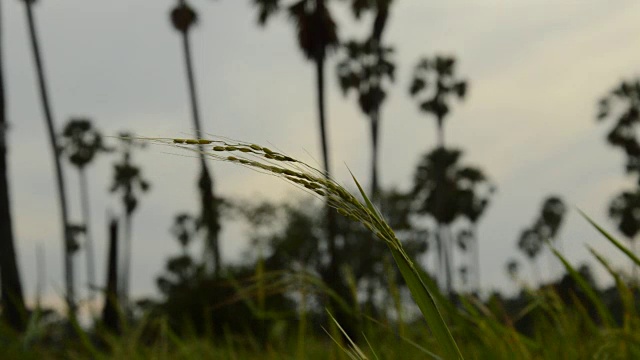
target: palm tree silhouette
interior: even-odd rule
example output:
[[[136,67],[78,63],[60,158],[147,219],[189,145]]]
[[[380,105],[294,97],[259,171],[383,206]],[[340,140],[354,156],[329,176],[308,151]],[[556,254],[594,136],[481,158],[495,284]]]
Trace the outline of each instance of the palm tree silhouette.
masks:
[[[300,49],[306,58],[314,63],[316,68],[317,86],[318,117],[321,139],[324,170],[328,176],[330,170],[328,147],[328,140],[326,128],[325,109],[324,65],[328,54],[338,47],[339,43],[336,24],[325,0],[299,0],[287,6],[287,11],[295,25],[297,38]],[[282,7],[278,0],[253,0],[258,9],[259,15],[258,21],[261,26],[265,26],[269,18],[277,13]]]
[[[417,98],[420,110],[435,117],[437,124],[437,143],[439,147],[444,147],[445,143],[444,136],[444,120],[450,111],[448,99],[451,95],[463,100],[467,92],[468,83],[464,80],[459,80],[454,76],[455,68],[455,59],[451,57],[437,56],[433,59],[425,57],[419,60],[414,69],[413,77],[409,91],[411,96]],[[423,96],[419,96],[424,93],[428,93]]]
[[[6,131],[7,127],[4,81],[3,74],[4,64],[2,54],[2,13],[0,8],[0,279],[0,293],[2,316],[14,330],[20,331],[25,328],[24,314],[26,316],[21,279],[19,273],[14,242],[10,203],[10,194],[8,180]]]
[[[514,259],[511,259],[507,261],[506,266],[506,270],[508,275],[513,279],[517,279],[518,274],[519,270],[519,265],[518,261]]]
[[[609,206],[609,215],[618,225],[618,229],[627,237],[633,249],[637,254],[635,237],[640,229],[640,184],[640,144],[637,138],[638,125],[640,125],[640,79],[624,80],[599,101],[597,119],[601,121],[611,118],[615,123],[607,136],[607,140],[612,146],[617,147],[624,151],[627,157],[626,168],[626,173],[636,176],[636,189],[621,192],[612,200]],[[637,282],[637,267],[633,265],[633,278]]]
[[[68,211],[64,176],[60,158],[60,149],[57,143],[57,137],[50,103],[47,90],[43,64],[37,36],[35,21],[32,9],[32,5],[36,0],[21,0],[24,1],[31,44],[36,69],[40,95],[54,161],[56,177],[56,182],[60,204],[63,235],[64,263],[64,269],[66,293],[65,295],[70,319],[74,319],[76,310],[75,301],[75,290],[73,264],[73,250],[72,252],[73,241],[69,227]]]
[[[466,242],[467,248],[470,248],[472,256],[470,260],[472,272],[473,272],[476,291],[480,292],[480,270],[479,241],[477,237],[477,225],[479,220],[486,210],[489,204],[489,199],[495,191],[495,186],[490,182],[479,168],[471,167],[466,167],[459,170],[457,174],[459,180],[460,188],[458,192],[458,202],[461,214],[469,221],[469,227],[463,231],[463,238]]]
[[[437,230],[435,235],[439,266],[438,276],[444,274],[443,288],[450,294],[452,289],[452,278],[453,250],[452,245],[455,241],[450,228],[452,223],[461,216],[467,217],[472,223],[478,219],[488,204],[488,199],[477,194],[477,187],[487,180],[479,169],[460,165],[459,161],[462,155],[461,150],[438,147],[423,156],[416,169],[414,176],[414,185],[412,193],[416,207],[415,211],[419,214],[426,214],[435,219]]]
[[[609,217],[617,222],[619,231],[627,238],[633,250],[633,252],[637,254],[637,245],[636,236],[640,230],[640,190],[631,191],[624,191],[616,196],[611,202],[609,206]],[[638,269],[634,262],[632,262],[633,279],[637,282],[638,278],[637,273]]]
[[[612,146],[621,148],[627,156],[626,172],[630,174],[634,174],[639,177],[638,183],[640,186],[640,145],[637,138],[637,128],[640,123],[640,79],[636,79],[631,81],[623,81],[608,94],[599,101],[599,107],[597,118],[600,122],[609,118],[615,118],[615,124],[607,136],[607,140]]]
[[[566,206],[561,198],[557,196],[550,196],[544,200],[540,215],[541,231],[544,238],[554,241],[562,224],[564,216],[566,212]]]
[[[330,164],[328,144],[327,125],[325,114],[325,62],[327,57],[339,44],[336,23],[327,5],[328,0],[298,0],[286,6],[286,11],[293,22],[296,30],[296,35],[299,47],[306,59],[311,61],[315,64],[318,113],[318,118],[322,151],[323,165],[325,176],[330,177]],[[332,289],[345,298],[349,297],[349,290],[343,280],[339,270],[340,258],[336,242],[337,226],[335,210],[327,206],[326,213],[327,232],[326,236],[328,252],[330,257],[327,267],[321,273],[322,278]],[[267,21],[284,7],[278,0],[253,0],[258,9],[258,21],[261,26],[266,25]],[[343,319],[341,314],[337,314],[339,320]]]
[[[550,196],[544,200],[540,214],[535,226],[541,237],[544,242],[547,242],[551,245],[556,245],[561,250],[561,243],[557,241],[557,236],[566,212],[566,206],[561,198],[557,196]],[[549,271],[554,271],[555,256],[550,251],[548,254],[550,260]]]
[[[345,57],[338,64],[337,69],[340,85],[345,95],[351,88],[358,93],[358,102],[363,113],[369,117],[371,128],[372,149],[371,172],[371,198],[376,201],[379,189],[378,166],[378,148],[380,116],[380,108],[386,96],[382,83],[386,76],[392,83],[394,79],[395,66],[387,57],[393,53],[393,48],[383,46],[382,37],[388,19],[390,6],[393,0],[373,0],[369,1],[353,0],[351,5],[354,16],[359,20],[366,11],[376,11],[370,35],[366,40],[360,42],[353,40],[343,45],[345,49]]]
[[[393,49],[380,45],[377,41],[369,39],[363,42],[352,40],[343,45],[345,57],[338,62],[337,69],[340,85],[345,96],[351,90],[357,92],[359,105],[362,112],[369,117],[372,146],[371,175],[371,199],[377,199],[378,190],[378,163],[380,108],[386,96],[386,92],[383,86],[386,77],[391,83],[394,79],[395,66],[388,58],[392,53]]]
[[[90,294],[90,300],[94,298],[92,289],[98,285],[95,274],[95,257],[91,225],[88,183],[86,171],[86,166],[90,164],[99,152],[109,152],[112,150],[104,145],[100,132],[94,128],[90,120],[86,118],[71,118],[66,125],[62,133],[62,141],[61,146],[62,152],[67,154],[68,159],[73,166],[77,168],[79,177],[82,215],[82,221],[86,243],[86,256],[87,276],[89,284]]]
[[[132,216],[137,207],[139,194],[149,191],[150,183],[142,177],[140,168],[132,163],[131,158],[131,153],[135,147],[143,148],[144,143],[138,143],[134,141],[129,133],[120,133],[121,146],[120,151],[122,155],[121,161],[114,164],[114,177],[110,192],[114,193],[120,191],[124,209],[124,252],[121,275],[121,289],[120,294],[125,304],[129,301],[129,287],[130,269],[132,246]]]
[[[219,220],[213,188],[213,181],[205,159],[204,151],[200,151],[199,154],[201,172],[198,184],[201,195],[201,208],[202,206],[201,218],[207,229],[207,235],[206,248],[210,258],[206,263],[213,266],[214,278],[219,275],[221,264],[219,245],[219,233],[220,227]],[[181,33],[183,42],[183,50],[187,75],[190,100],[191,104],[193,123],[197,136],[203,135],[200,119],[193,66],[189,38],[189,30],[197,21],[197,13],[183,0],[179,0],[177,6],[172,10],[170,15],[172,24],[177,31]],[[203,150],[202,145],[199,145],[201,150]]]
[[[530,262],[532,268],[534,281],[539,283],[540,279],[539,275],[540,273],[535,261],[537,257],[540,253],[542,249],[543,245],[543,241],[540,236],[539,232],[533,228],[529,228],[522,231],[517,244],[519,250],[523,252]]]

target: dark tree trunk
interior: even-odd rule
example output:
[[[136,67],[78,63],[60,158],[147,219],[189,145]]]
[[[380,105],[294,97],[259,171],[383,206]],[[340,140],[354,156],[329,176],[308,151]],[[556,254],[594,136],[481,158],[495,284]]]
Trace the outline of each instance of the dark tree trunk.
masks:
[[[371,197],[374,203],[378,200],[379,192],[378,164],[379,144],[379,114],[380,113],[376,112],[370,116],[371,131],[372,141],[372,155],[371,172],[372,170],[371,179]]]
[[[438,222],[436,226],[436,255],[437,259],[436,276],[436,282],[440,288],[444,290],[445,286],[444,275],[444,266],[443,245],[442,247],[443,241],[443,225]]]
[[[478,296],[481,290],[481,284],[480,269],[479,240],[477,236],[477,231],[475,223],[471,228],[472,233],[473,255],[472,253],[473,259],[473,266],[475,277],[475,287]]]
[[[69,230],[68,214],[64,179],[62,167],[60,159],[60,153],[51,109],[47,92],[44,71],[37,36],[34,17],[32,11],[32,1],[24,1],[26,10],[29,32],[36,69],[42,105],[49,136],[54,161],[56,176],[56,180],[60,205],[63,234],[64,264],[64,271],[66,292],[65,296],[70,317],[75,317],[75,302],[74,277],[72,255],[70,246],[72,241]]]
[[[132,240],[131,236],[132,232],[132,213],[125,210],[124,223],[124,244],[121,274],[121,284],[120,294],[123,304],[128,304],[129,300],[129,294],[130,269],[132,246]]]
[[[445,147],[444,128],[443,119],[439,118],[437,120],[437,143],[439,148],[443,148]]]
[[[45,282],[46,276],[46,262],[45,257],[44,248],[41,244],[37,244],[36,247],[36,295],[35,293],[36,301],[36,308],[41,309],[42,294]]]
[[[390,2],[385,3],[385,5],[383,1],[378,4],[376,15],[373,24],[372,29],[372,33],[371,38],[375,40],[380,44],[382,35],[386,26],[389,14],[389,8]]]
[[[318,110],[323,162],[325,175],[328,179],[330,176],[330,162],[328,152],[328,143],[325,117],[324,76],[324,56],[321,55],[316,57],[315,61],[317,73],[317,90]],[[329,272],[337,276],[338,260],[338,250],[336,247],[335,238],[337,234],[335,212],[332,208],[327,205],[327,232],[328,248],[330,256]]]
[[[453,275],[452,277],[453,269],[453,243],[454,241],[450,226],[450,225],[445,226],[446,235],[447,233],[446,241],[444,241],[443,246],[445,250],[445,261],[446,267],[445,271],[446,277],[446,291],[449,296],[453,296]]]
[[[86,265],[87,277],[89,285],[89,299],[90,307],[92,306],[91,302],[94,298],[94,289],[97,285],[95,273],[95,256],[93,244],[93,240],[90,223],[90,216],[89,193],[88,188],[87,175],[84,168],[79,168],[79,174],[81,198],[82,220],[85,227],[85,238],[86,242],[85,247]]]
[[[3,311],[3,317],[12,328],[18,331],[24,330],[25,326],[24,320],[26,315],[21,282],[18,269],[16,251],[14,245],[9,192],[7,158],[7,150],[6,131],[7,127],[3,72],[2,52],[0,47],[0,279],[1,283],[0,294]],[[2,14],[0,9],[0,46],[2,42],[2,34],[1,23]]]
[[[119,329],[119,324],[118,277],[118,223],[116,218],[112,218],[109,225],[109,246],[107,274],[104,307],[103,306],[102,317],[103,323],[106,329],[114,333],[118,333]]]
[[[327,231],[327,241],[329,256],[329,264],[322,274],[323,281],[342,299],[349,299],[350,295],[348,287],[340,273],[339,266],[341,263],[340,249],[337,248],[336,239],[338,230],[337,226],[336,211],[327,204],[326,209]],[[326,120],[325,115],[325,105],[324,64],[325,62],[324,53],[319,53],[315,59],[317,78],[317,92],[319,123],[320,129],[323,160],[325,176],[330,178],[330,166]],[[351,315],[339,306],[336,301],[329,299],[329,307],[334,313],[336,320],[340,323],[347,334],[353,338],[357,336],[355,321]]]
[[[202,209],[201,214],[202,220],[205,225],[207,230],[206,249],[206,263],[210,268],[213,267],[214,278],[219,276],[221,264],[218,235],[220,228],[213,189],[213,180],[207,165],[204,153],[204,147],[200,145],[200,158],[201,172],[198,184],[201,195],[201,203]],[[183,46],[191,106],[193,123],[198,138],[203,135],[199,112],[194,74],[188,30],[182,32]],[[184,4],[184,0],[179,3]]]

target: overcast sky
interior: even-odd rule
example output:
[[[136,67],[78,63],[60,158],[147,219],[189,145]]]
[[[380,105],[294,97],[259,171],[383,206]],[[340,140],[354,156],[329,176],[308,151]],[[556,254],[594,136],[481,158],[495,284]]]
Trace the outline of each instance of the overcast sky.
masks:
[[[421,55],[452,54],[459,59],[458,73],[470,80],[470,91],[464,103],[455,104],[446,124],[447,143],[465,150],[464,162],[482,167],[499,188],[479,227],[483,289],[514,289],[505,273],[505,263],[510,256],[522,260],[514,244],[521,230],[532,223],[546,195],[560,194],[572,208],[559,235],[568,259],[577,264],[588,259],[587,243],[616,261],[617,268],[630,267],[574,210],[576,206],[610,229],[616,228],[605,215],[609,200],[632,182],[623,176],[624,155],[606,145],[604,136],[611,124],[595,123],[596,102],[621,80],[638,76],[640,20],[640,1],[453,1],[395,0],[385,39],[396,48],[397,80],[382,111],[380,171],[382,186],[408,189],[419,157],[435,145],[434,119],[421,115],[407,93],[412,67]],[[60,129],[70,116],[89,115],[104,133],[112,136],[125,129],[147,136],[179,137],[192,132],[180,38],[169,23],[168,14],[175,1],[107,1],[59,0],[37,2],[35,11],[56,124]],[[283,15],[272,20],[265,29],[258,28],[250,0],[191,1],[201,20],[191,35],[205,131],[261,144],[271,144],[296,157],[321,160],[316,113],[314,67],[300,54],[290,21]],[[26,15],[22,1],[3,1],[3,55],[10,128],[8,138],[13,218],[23,280],[28,295],[35,293],[35,246],[42,243],[46,251],[47,294],[51,297],[62,297],[61,232],[52,161],[36,86],[34,66],[27,36]],[[153,187],[142,200],[134,219],[133,294],[156,294],[155,278],[162,270],[166,258],[180,249],[168,230],[176,211],[198,210],[195,182],[198,161],[165,153],[167,148],[151,147],[134,155]],[[337,87],[334,58],[327,65],[329,143],[335,179],[350,185],[346,163],[357,176],[368,183],[370,149],[368,127],[352,96],[345,99]],[[226,197],[282,200],[304,194],[276,179],[228,164],[211,163],[218,193]],[[108,194],[115,157],[100,157],[90,171],[92,210],[100,279],[104,279],[106,248],[106,213],[120,211],[119,199]],[[225,261],[237,260],[247,247],[241,226],[224,223],[222,248]],[[363,35],[369,27],[370,18],[355,26],[345,3],[337,2],[335,9],[342,39]],[[69,166],[66,170],[73,219],[78,220],[77,173]],[[85,282],[83,257],[76,261],[81,282]],[[531,271],[524,260],[523,276],[529,280]],[[550,276],[546,265],[541,278]]]

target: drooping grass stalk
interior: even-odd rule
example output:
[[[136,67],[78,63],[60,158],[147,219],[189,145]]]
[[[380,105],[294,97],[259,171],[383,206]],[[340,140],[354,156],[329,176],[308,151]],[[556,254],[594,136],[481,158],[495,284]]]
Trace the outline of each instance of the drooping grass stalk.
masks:
[[[411,293],[440,347],[446,359],[463,359],[462,355],[441,314],[436,301],[421,277],[419,271],[388,224],[384,220],[381,214],[373,205],[356,179],[352,176],[364,201],[360,201],[343,187],[320,171],[304,163],[286,155],[258,145],[225,139],[216,139],[138,138],[144,140],[163,145],[168,145],[202,154],[212,159],[224,161],[243,166],[265,173],[274,175],[308,192],[325,199],[328,204],[342,215],[354,221],[361,223],[387,245]],[[210,146],[208,151],[201,152],[198,148],[203,145]]]

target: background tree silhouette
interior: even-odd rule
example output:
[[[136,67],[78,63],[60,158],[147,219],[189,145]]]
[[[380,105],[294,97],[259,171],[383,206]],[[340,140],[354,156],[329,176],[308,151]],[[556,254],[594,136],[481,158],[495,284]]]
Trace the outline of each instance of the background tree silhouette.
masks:
[[[614,197],[609,206],[609,216],[618,224],[618,229],[628,240],[633,250],[637,255],[637,242],[635,238],[640,228],[640,215],[638,215],[640,202],[640,144],[637,137],[638,129],[640,122],[640,79],[624,80],[599,101],[597,119],[603,121],[609,118],[615,122],[607,136],[608,143],[614,147],[620,148],[626,154],[626,164],[625,169],[626,173],[635,177],[636,185],[635,189],[624,191]],[[633,279],[637,282],[637,267],[633,264]]]
[[[174,257],[168,258],[166,268],[167,274],[158,277],[156,283],[163,294],[168,295],[177,290],[191,283],[200,280],[203,274],[204,267],[196,262],[188,253],[188,248],[197,235],[200,228],[200,221],[195,217],[187,213],[181,213],[175,216],[174,223],[171,228],[171,232],[176,238],[181,247],[181,254]]]
[[[462,179],[455,166],[461,154],[458,150],[445,150],[444,120],[450,111],[449,99],[452,95],[462,99],[466,96],[467,88],[467,81],[455,79],[455,58],[437,55],[433,58],[424,57],[420,59],[414,68],[412,80],[409,89],[410,95],[418,100],[420,111],[435,116],[437,127],[437,148],[422,159],[414,177],[414,193],[420,190],[424,193],[417,212],[431,215],[436,222],[437,230],[435,238],[439,262],[440,274],[444,274],[443,288],[450,294],[452,289],[452,258],[454,240],[451,230],[450,225],[462,212],[459,196],[458,181]],[[426,174],[427,169],[432,170],[432,175]],[[422,186],[419,181],[427,181]],[[471,215],[471,207],[466,211]]]
[[[67,202],[63,169],[61,163],[60,156],[61,158],[60,148],[57,142],[57,135],[47,89],[42,58],[37,35],[35,20],[32,9],[32,6],[35,0],[23,0],[25,5],[30,40],[37,74],[38,84],[45,121],[48,131],[51,149],[54,160],[57,187],[60,205],[63,234],[64,265],[65,283],[66,292],[65,295],[70,318],[74,318],[76,309],[75,300],[75,288],[73,264],[73,240],[70,232]]]
[[[559,196],[554,195],[546,197],[543,202],[539,213],[533,224],[522,232],[518,241],[518,247],[526,256],[530,261],[535,275],[534,280],[539,283],[541,279],[540,269],[536,265],[536,259],[545,247],[545,245],[552,245],[557,242],[557,235],[561,227],[566,210],[566,206],[563,201]],[[553,275],[551,263],[554,259],[553,255],[550,251],[550,262],[549,267],[550,275]]]
[[[324,67],[327,56],[338,47],[339,43],[336,23],[327,5],[327,0],[298,0],[287,6],[286,10],[296,28],[296,35],[300,49],[306,58],[314,63],[316,68],[318,115],[324,170],[328,175],[330,171],[328,143],[325,114],[325,75]],[[265,26],[269,19],[284,7],[279,0],[254,0],[254,4],[258,7],[258,21],[261,26]]]
[[[545,239],[547,239],[552,242],[555,242],[558,233],[566,213],[566,206],[560,197],[554,195],[546,198],[543,203],[538,223],[539,230]]]
[[[456,60],[452,57],[438,56],[431,58],[425,57],[419,60],[414,69],[412,81],[409,90],[411,96],[417,98],[420,110],[425,113],[433,115],[436,119],[437,129],[437,147],[445,147],[444,130],[444,120],[450,111],[449,98],[454,96],[460,99],[464,99],[468,86],[467,81],[458,79],[454,76]]]
[[[369,39],[378,43],[381,44],[382,40],[382,36],[387,25],[391,6],[394,0],[352,0],[351,5],[352,11],[356,18],[356,19],[360,19],[363,13],[370,11],[375,11],[374,20],[372,24],[371,34]]]
[[[201,151],[199,155],[201,172],[198,184],[201,196],[201,218],[207,230],[206,237],[206,249],[209,259],[204,263],[213,268],[213,273],[216,278],[219,274],[221,265],[221,261],[219,245],[219,233],[220,229],[219,216],[217,209],[216,200],[213,190],[213,181],[205,159],[202,145],[199,146]],[[203,130],[200,118],[191,50],[189,38],[189,31],[192,26],[196,24],[198,18],[196,12],[187,4],[185,0],[179,0],[177,6],[172,10],[170,15],[173,26],[182,35],[183,49],[192,114],[193,125],[198,137],[203,135]]]
[[[104,145],[102,136],[99,131],[95,129],[88,118],[70,118],[63,130],[62,135],[61,150],[67,155],[70,162],[78,171],[80,188],[79,186],[82,214],[82,223],[85,239],[85,251],[87,271],[87,278],[89,285],[89,299],[93,300],[93,288],[98,286],[95,273],[95,258],[93,238],[91,230],[90,203],[86,168],[94,159],[99,152],[109,152],[112,150]]]
[[[7,134],[8,124],[6,116],[5,93],[3,72],[4,68],[3,47],[3,14],[0,2],[0,296],[3,319],[15,330],[23,330],[25,326],[25,318],[26,314],[21,280],[18,268],[12,221],[7,162]]]
[[[597,118],[600,122],[610,118],[615,122],[607,136],[607,140],[612,146],[621,148],[625,153],[627,157],[626,170],[627,174],[632,174],[638,177],[638,181],[640,186],[640,145],[637,138],[638,126],[640,122],[640,79],[628,81],[623,81],[599,101]]]
[[[322,149],[323,167],[326,177],[330,176],[330,165],[325,102],[325,62],[329,54],[338,47],[339,43],[336,23],[327,5],[327,0],[298,0],[286,6],[286,10],[294,24],[299,47],[306,59],[314,63],[316,70],[316,80],[319,129]],[[336,292],[346,298],[350,291],[342,279],[339,268],[341,252],[336,243],[337,227],[336,211],[326,206],[326,238],[330,256],[328,263],[321,273],[323,280]],[[284,7],[278,0],[253,0],[258,9],[258,21],[261,26],[266,25],[268,19],[274,15]],[[337,312],[336,316],[339,321],[343,318],[343,314]]]
[[[489,181],[483,172],[479,168],[471,167],[467,167],[461,169],[458,175],[460,179],[460,188],[458,192],[458,203],[460,207],[461,215],[467,219],[469,223],[467,228],[462,231],[459,243],[471,256],[468,262],[474,276],[475,289],[479,294],[480,288],[480,269],[479,240],[477,236],[477,230],[478,222],[488,207],[490,198],[494,193],[496,188],[494,184]]]
[[[540,283],[540,272],[536,262],[536,258],[540,253],[543,247],[543,242],[538,231],[534,228],[529,228],[522,231],[517,244],[519,250],[526,256],[529,261],[531,265],[532,272],[533,278],[536,283]]]
[[[511,259],[507,261],[506,265],[506,269],[507,273],[512,279],[516,279],[518,275],[520,266],[518,261],[514,259]]]
[[[637,241],[636,237],[640,229],[640,189],[629,191],[624,191],[617,195],[611,202],[609,206],[609,217],[617,223],[618,229],[628,240],[634,253],[637,253]],[[634,281],[638,281],[638,269],[636,264],[632,261],[632,276]]]
[[[345,95],[351,90],[357,92],[359,105],[362,112],[369,117],[372,147],[371,172],[371,198],[376,200],[378,191],[378,163],[380,108],[386,96],[386,92],[383,85],[386,77],[390,83],[394,80],[395,65],[390,61],[389,57],[392,53],[392,48],[383,46],[377,41],[369,39],[363,42],[352,40],[343,45],[344,53],[344,58],[340,60],[337,66],[337,71],[341,88]]]
[[[124,244],[121,275],[121,287],[120,295],[125,305],[129,299],[129,289],[130,269],[132,245],[132,216],[138,205],[139,193],[143,193],[148,191],[150,187],[150,183],[142,177],[140,168],[131,162],[132,152],[136,147],[140,148],[144,147],[144,143],[139,143],[132,139],[130,133],[121,133],[120,136],[121,145],[119,151],[122,156],[120,162],[114,164],[114,176],[112,185],[110,189],[112,193],[120,191],[124,210]]]
[[[359,105],[364,114],[369,117],[371,129],[372,149],[371,174],[371,197],[375,202],[377,194],[379,181],[378,176],[378,147],[380,116],[380,108],[386,96],[386,92],[381,84],[386,76],[390,82],[394,81],[395,66],[388,58],[393,52],[392,48],[383,45],[382,36],[386,27],[392,0],[352,0],[351,4],[352,12],[358,21],[366,11],[376,11],[370,34],[368,38],[362,41],[351,40],[344,44],[344,58],[337,64],[337,69],[340,85],[345,95],[351,89],[357,92]]]
[[[562,249],[561,242],[559,242],[557,236],[563,222],[564,216],[566,213],[566,206],[563,201],[559,196],[549,196],[544,200],[538,220],[536,222],[535,227],[539,233],[544,242],[554,246],[561,250]],[[553,276],[554,267],[553,264],[557,264],[557,260],[550,250],[548,253],[550,263],[549,266],[549,270]]]
[[[476,222],[488,204],[488,198],[479,196],[476,192],[478,184],[485,182],[485,177],[479,169],[458,164],[462,154],[461,150],[439,147],[424,155],[417,166],[414,176],[412,196],[414,200],[415,210],[418,214],[427,215],[434,219],[436,226],[435,240],[438,263],[437,275],[444,278],[439,280],[445,290],[450,293],[452,289],[452,263],[453,250],[452,245],[455,241],[451,229],[451,225],[457,218],[464,216]]]

